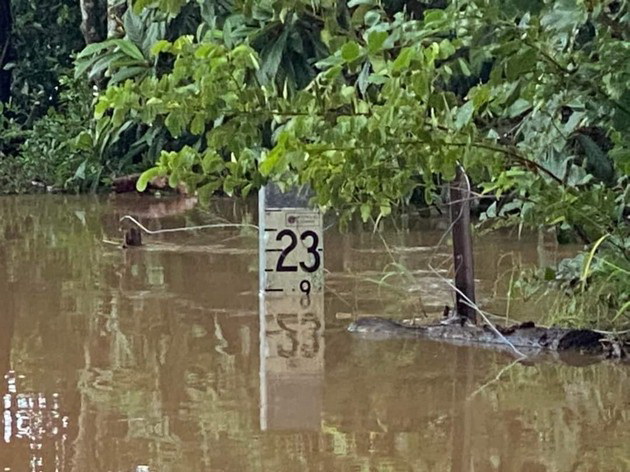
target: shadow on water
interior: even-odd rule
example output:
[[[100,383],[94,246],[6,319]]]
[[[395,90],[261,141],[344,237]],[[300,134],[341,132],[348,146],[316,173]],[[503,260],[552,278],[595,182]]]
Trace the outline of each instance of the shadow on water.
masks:
[[[630,439],[629,371],[612,363],[575,368],[551,363],[506,368],[512,360],[500,353],[412,340],[372,342],[350,337],[343,314],[385,313],[401,317],[420,310],[437,311],[451,299],[447,288],[428,267],[428,261],[448,275],[449,248],[434,250],[446,226],[441,221],[416,221],[408,231],[385,230],[382,234],[392,252],[384,251],[380,236],[356,228],[343,235],[331,230],[326,235],[327,290],[321,323],[312,317],[287,315],[269,330],[279,360],[261,374],[257,286],[256,234],[250,229],[225,229],[150,237],[145,248],[124,251],[102,241],[119,238],[118,219],[124,214],[135,214],[152,229],[220,222],[256,222],[254,207],[221,200],[205,211],[180,200],[129,198],[43,197],[1,198],[0,203],[0,362],[3,403],[0,469],[16,471],[453,471],[627,471]],[[536,237],[519,241],[509,235],[494,235],[477,244],[476,261],[482,302],[498,311],[505,309],[506,274],[516,260],[524,264],[547,263],[560,256],[557,249],[540,244]],[[406,279],[388,278],[391,284],[375,284],[392,258],[409,269]],[[534,316],[538,307],[512,306],[514,316]]]

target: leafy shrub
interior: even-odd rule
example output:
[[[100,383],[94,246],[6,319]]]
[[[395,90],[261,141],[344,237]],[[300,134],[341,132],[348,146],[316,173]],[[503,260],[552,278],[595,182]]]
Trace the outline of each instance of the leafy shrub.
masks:
[[[59,93],[59,106],[49,107],[46,114],[34,121],[32,127],[28,128],[13,119],[4,117],[0,134],[1,146],[0,175],[0,192],[5,193],[22,193],[40,189],[74,191],[85,190],[97,184],[100,177],[101,166],[98,162],[93,151],[81,147],[76,138],[88,127],[91,114],[92,93],[89,87],[84,83],[62,78]]]

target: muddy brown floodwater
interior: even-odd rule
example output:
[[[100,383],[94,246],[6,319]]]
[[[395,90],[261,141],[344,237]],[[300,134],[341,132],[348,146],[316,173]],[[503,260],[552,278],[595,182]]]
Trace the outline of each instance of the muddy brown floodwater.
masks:
[[[191,471],[331,471],[574,472],[630,471],[630,377],[628,369],[612,362],[573,368],[559,363],[510,366],[512,359],[498,352],[412,340],[369,341],[355,338],[344,330],[356,314],[384,314],[398,318],[425,310],[436,314],[451,297],[441,277],[448,275],[449,248],[434,249],[447,226],[444,221],[412,219],[376,233],[353,226],[344,235],[331,228],[325,234],[327,285],[322,312],[307,314],[277,314],[277,329],[268,329],[269,361],[261,364],[257,289],[257,234],[251,229],[218,229],[145,237],[145,247],[124,251],[103,240],[119,240],[118,218],[132,213],[154,229],[221,221],[256,223],[255,206],[219,199],[204,211],[181,199],[40,197],[0,198],[0,393],[3,398],[0,445],[0,471],[148,472]],[[521,238],[505,233],[476,239],[478,297],[489,310],[506,311],[505,295],[512,267],[553,263],[560,255],[558,249],[535,236]],[[514,318],[540,317],[545,308],[512,302],[509,310]],[[394,275],[394,262],[408,267],[404,275]]]

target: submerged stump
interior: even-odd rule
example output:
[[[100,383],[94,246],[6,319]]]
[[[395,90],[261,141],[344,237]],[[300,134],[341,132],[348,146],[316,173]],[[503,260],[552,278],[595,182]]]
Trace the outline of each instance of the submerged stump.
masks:
[[[133,227],[128,227],[124,232],[124,237],[123,248],[134,247],[142,246],[142,234],[139,228]]]

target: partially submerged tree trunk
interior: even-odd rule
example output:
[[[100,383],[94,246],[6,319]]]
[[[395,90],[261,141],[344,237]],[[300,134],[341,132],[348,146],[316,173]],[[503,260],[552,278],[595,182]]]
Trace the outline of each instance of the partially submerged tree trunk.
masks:
[[[10,93],[12,73],[10,69],[6,70],[5,67],[13,58],[13,51],[11,45],[11,38],[12,20],[10,0],[0,0],[0,103],[4,103],[8,101],[10,97]]]
[[[476,324],[476,309],[471,305],[475,303],[473,256],[470,215],[470,204],[471,194],[470,183],[462,167],[458,165],[455,179],[450,185],[450,210],[452,226],[453,252],[456,294],[455,314],[460,318],[463,323],[466,319]]]
[[[407,324],[398,321],[376,317],[359,318],[348,327],[348,331],[374,338],[419,338],[449,342],[455,344],[478,344],[500,349],[506,349],[524,359],[533,359],[544,353],[556,353],[576,352],[589,354],[601,358],[626,358],[628,346],[627,340],[608,338],[602,333],[586,329],[550,328],[535,326],[534,322],[527,322],[507,327],[495,326],[490,323],[477,325],[475,299],[472,242],[470,218],[470,204],[471,194],[470,183],[462,167],[458,165],[455,179],[450,185],[450,204],[456,295],[456,309],[455,316],[444,320],[421,325]],[[444,315],[448,314],[447,306]]]

